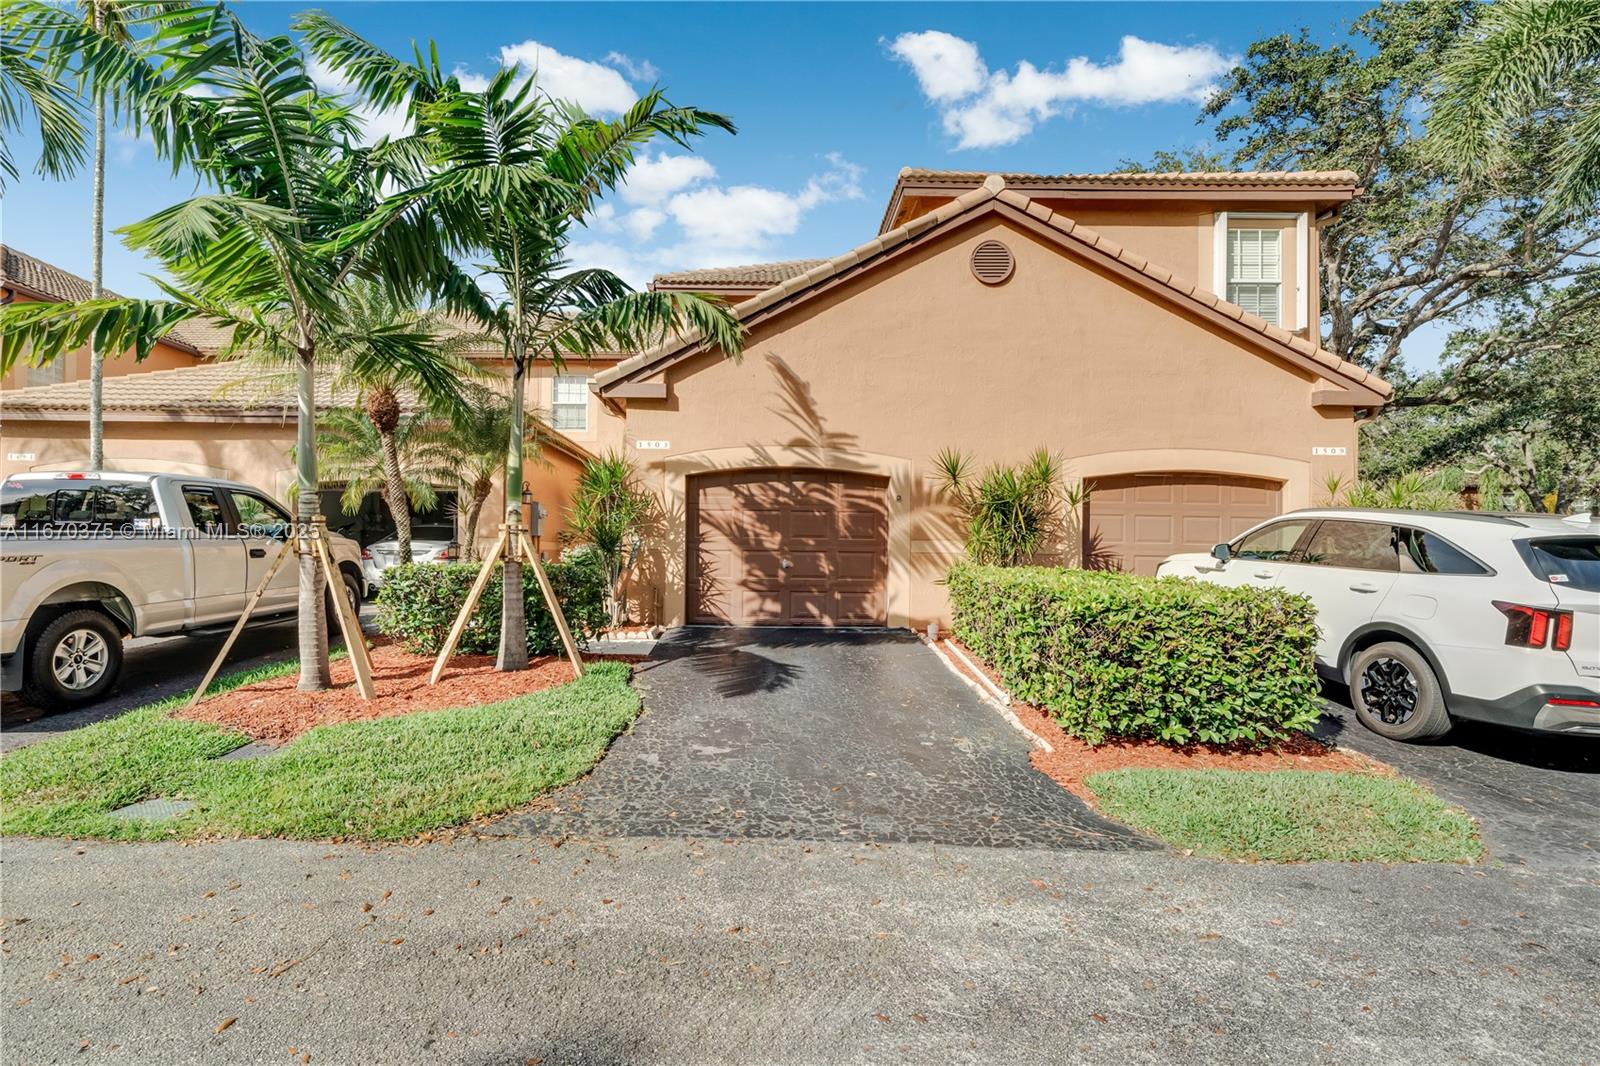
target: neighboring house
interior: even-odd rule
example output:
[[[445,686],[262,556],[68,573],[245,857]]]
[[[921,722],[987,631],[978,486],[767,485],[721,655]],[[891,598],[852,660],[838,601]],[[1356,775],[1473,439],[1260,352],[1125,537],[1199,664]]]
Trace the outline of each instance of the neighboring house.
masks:
[[[204,323],[183,323],[172,343],[158,343],[147,360],[107,359],[104,386],[105,468],[190,474],[246,481],[286,501],[295,479],[291,450],[295,434],[295,404],[290,381],[267,379],[244,363],[213,361],[228,339],[226,331]],[[0,477],[21,471],[83,470],[88,458],[88,353],[75,352],[57,360],[49,375],[21,365],[8,374],[0,391]],[[620,356],[555,371],[547,362],[531,368],[529,407],[557,424],[543,461],[526,464],[525,473],[530,493],[551,514],[543,529],[546,544],[555,548],[579,470],[595,449],[621,447],[621,419],[600,416],[604,408],[588,389],[590,376],[615,364]],[[30,256],[4,248],[5,288],[18,299],[87,300],[89,283]],[[480,537],[492,538],[506,506],[498,484],[480,519]],[[336,396],[326,380],[319,383],[318,409],[354,405],[357,396],[349,391]],[[491,371],[504,372],[506,366],[493,349],[471,356]],[[329,490],[323,509],[335,527],[346,521]],[[364,544],[388,532],[368,523]],[[29,385],[30,375],[60,379]]]
[[[654,285],[725,293],[749,332],[743,356],[733,361],[689,338],[644,352],[595,377],[595,391],[625,423],[631,454],[662,501],[666,527],[639,577],[662,622],[917,625],[948,615],[941,578],[963,549],[962,529],[936,491],[931,458],[944,446],[967,450],[982,464],[1021,461],[1033,448],[1048,447],[1093,491],[1080,532],[1052,554],[1062,560],[1150,573],[1166,554],[1207,548],[1266,516],[1309,504],[1326,476],[1355,472],[1358,420],[1390,399],[1390,386],[1318,346],[1318,230],[1360,190],[1352,173],[993,175],[905,170],[898,179],[879,236],[837,258],[663,276]]]
[[[91,282],[6,245],[0,243],[0,303],[39,301],[55,302],[88,300],[92,294]],[[104,377],[197,365],[206,357],[206,346],[222,343],[213,328],[200,323],[184,323],[157,344],[144,361],[136,361],[131,353],[105,358]],[[18,365],[0,378],[0,389],[7,392],[19,388],[89,380],[91,355],[85,347],[62,356],[44,368]],[[116,293],[103,289],[106,298],[116,298]]]

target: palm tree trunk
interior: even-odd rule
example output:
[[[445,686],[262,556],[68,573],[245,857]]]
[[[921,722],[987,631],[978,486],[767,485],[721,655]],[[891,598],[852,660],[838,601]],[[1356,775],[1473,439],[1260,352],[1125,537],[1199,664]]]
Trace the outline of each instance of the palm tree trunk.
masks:
[[[503,572],[501,636],[497,664],[499,671],[518,671],[527,668],[528,657],[521,563],[509,554]],[[520,521],[520,487],[522,482],[525,423],[524,399],[525,391],[525,349],[519,339],[513,353],[513,370],[505,486],[507,522]],[[495,565],[491,559],[485,565]]]
[[[469,562],[477,559],[477,531],[483,507],[492,489],[492,480],[485,478],[473,483],[469,506],[465,517],[466,531],[463,558]]]
[[[106,149],[106,112],[104,91],[95,91],[93,104],[95,131],[93,170],[91,299],[101,299],[103,291],[103,247]],[[102,471],[104,462],[103,357],[95,340],[90,340],[90,385],[89,406],[90,440],[89,470]],[[104,29],[103,0],[94,0],[93,21],[96,32]]]
[[[315,557],[303,553],[299,559],[298,614],[297,632],[300,668],[297,688],[302,691],[320,691],[328,688],[331,683],[324,601],[325,578]],[[305,348],[301,353],[297,374],[297,404],[298,408],[296,453],[298,482],[297,511],[301,527],[308,527],[319,509],[315,430],[315,386],[313,349]]]
[[[411,559],[411,527],[408,501],[401,474],[399,454],[394,431],[380,431],[383,470],[385,480],[384,497],[395,522],[398,557],[403,563]]]

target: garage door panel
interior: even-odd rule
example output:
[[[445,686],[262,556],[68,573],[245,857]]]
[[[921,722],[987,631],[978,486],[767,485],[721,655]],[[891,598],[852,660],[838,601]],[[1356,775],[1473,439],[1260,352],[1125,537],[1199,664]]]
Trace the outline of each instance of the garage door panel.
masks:
[[[690,506],[691,621],[741,624],[884,624],[887,566],[887,482],[866,475],[774,470],[700,476],[691,481]]]
[[[1093,486],[1087,509],[1084,552],[1085,566],[1152,574],[1165,557],[1182,552],[1204,551],[1281,512],[1281,485],[1266,480],[1221,475],[1164,473],[1103,478]]]

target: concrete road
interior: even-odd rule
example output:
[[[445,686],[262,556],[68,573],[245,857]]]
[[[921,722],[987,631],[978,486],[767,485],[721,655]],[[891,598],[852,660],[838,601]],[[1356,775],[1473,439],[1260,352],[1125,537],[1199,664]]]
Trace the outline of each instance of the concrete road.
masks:
[[[4,1063],[837,1063],[864,1062],[1095,1063],[1577,1063],[1594,1060],[1600,1009],[1600,889],[1595,870],[1538,871],[1440,866],[1247,866],[1140,852],[628,838],[599,845],[503,838],[381,849],[258,841],[196,846],[120,846],[8,840],[4,846]]]

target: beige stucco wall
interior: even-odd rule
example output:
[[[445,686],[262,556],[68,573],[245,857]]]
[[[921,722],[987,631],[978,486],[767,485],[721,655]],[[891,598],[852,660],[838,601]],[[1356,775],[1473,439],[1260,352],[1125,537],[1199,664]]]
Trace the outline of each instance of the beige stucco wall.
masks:
[[[113,421],[106,422],[105,468],[109,470],[192,474],[240,481],[259,487],[281,501],[288,501],[295,474],[290,452],[295,430],[293,422]],[[34,459],[23,461],[3,460],[0,476],[27,470],[45,471],[83,469],[89,456],[85,425],[81,419],[56,421],[8,419],[0,427],[0,455],[33,453]],[[535,499],[551,514],[544,526],[541,546],[556,554],[581,462],[563,450],[547,448],[544,462],[528,463],[524,474]],[[479,520],[479,537],[492,539],[504,513],[504,495],[498,483]]]
[[[931,457],[943,446],[965,449],[980,463],[1017,461],[1041,445],[1064,457],[1074,478],[1159,469],[1256,475],[1282,481],[1285,507],[1306,506],[1328,472],[1354,472],[1356,428],[1348,413],[1323,413],[1310,407],[1313,378],[1067,256],[1027,232],[990,217],[949,232],[849,285],[841,286],[754,330],[740,362],[702,355],[670,371],[667,401],[629,401],[627,438],[669,444],[664,450],[630,450],[676,521],[646,567],[659,589],[665,623],[684,617],[684,495],[689,475],[701,470],[762,466],[811,466],[878,473],[890,479],[889,624],[921,625],[946,613],[940,578],[961,549],[959,533],[929,479]],[[967,266],[971,247],[989,237],[1006,241],[1018,259],[1013,278],[997,288],[978,283]],[[1312,446],[1343,446],[1344,457],[1312,458]]]

